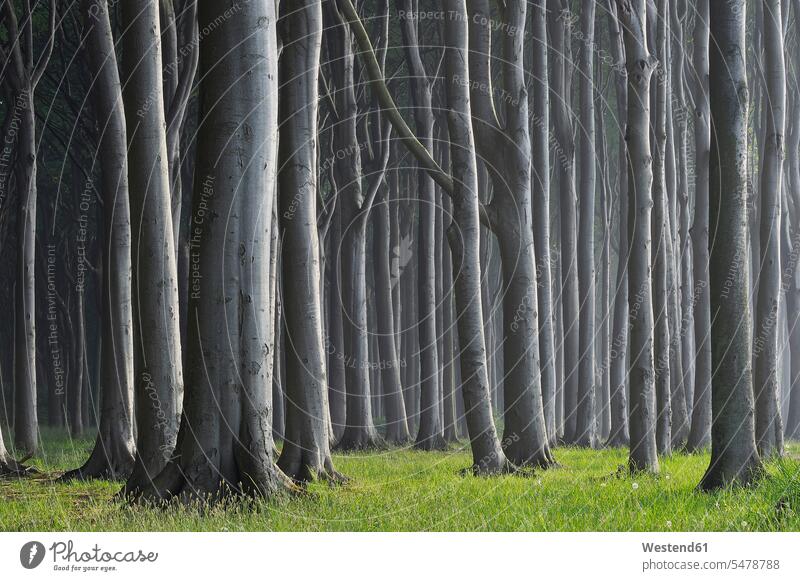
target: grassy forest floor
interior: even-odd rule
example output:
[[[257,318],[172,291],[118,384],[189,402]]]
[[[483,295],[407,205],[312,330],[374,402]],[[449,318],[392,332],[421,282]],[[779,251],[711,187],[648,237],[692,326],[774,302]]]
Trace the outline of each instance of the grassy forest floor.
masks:
[[[113,498],[120,484],[103,482],[60,484],[53,481],[60,472],[78,466],[86,457],[94,441],[90,438],[72,440],[54,433],[44,433],[42,453],[33,463],[44,474],[24,481],[0,481],[0,530],[7,531],[387,531],[766,531],[779,530],[800,531],[800,444],[789,445],[787,458],[769,464],[768,474],[756,488],[705,494],[694,491],[709,461],[708,454],[691,455],[677,454],[663,460],[661,475],[631,477],[625,473],[626,449],[585,450],[560,448],[555,451],[561,467],[528,475],[478,478],[458,474],[470,461],[468,450],[455,447],[449,452],[424,452],[401,450],[335,456],[336,467],[352,479],[346,486],[334,487],[314,482],[306,493],[295,498],[206,509],[129,507]]]

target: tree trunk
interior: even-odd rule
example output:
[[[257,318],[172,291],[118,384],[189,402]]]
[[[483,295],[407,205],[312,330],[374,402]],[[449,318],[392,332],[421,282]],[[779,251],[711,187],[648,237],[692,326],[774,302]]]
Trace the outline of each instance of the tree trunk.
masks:
[[[608,446],[627,446],[629,442],[628,419],[628,334],[629,330],[628,311],[628,267],[627,258],[629,250],[628,223],[628,184],[625,141],[620,134],[618,152],[618,188],[617,197],[619,210],[618,233],[618,258],[614,300],[613,329],[613,338],[611,342],[611,392],[610,396],[611,418],[611,430],[608,440]],[[608,21],[612,54],[617,67],[622,67],[625,61],[624,47],[615,0],[608,0]],[[621,70],[615,70],[617,106],[616,110],[618,119],[622,120],[626,118],[628,102],[626,77]]]
[[[275,2],[256,0],[231,15],[224,6],[204,1],[199,7],[200,28],[221,22],[210,36],[204,38],[200,48],[201,87],[200,94],[202,117],[198,137],[199,142],[192,222],[192,267],[202,276],[192,281],[189,306],[189,331],[188,376],[181,433],[174,457],[146,492],[146,498],[178,498],[184,501],[215,501],[229,492],[268,497],[292,486],[275,464],[271,423],[272,401],[272,339],[268,322],[273,313],[269,285],[270,234],[273,187],[276,172],[277,98],[277,55]]]
[[[539,318],[539,344],[542,398],[548,441],[552,446],[557,440],[556,424],[556,385],[557,387],[551,263],[550,244],[550,159],[549,148],[550,106],[548,72],[548,51],[546,11],[546,0],[535,0],[532,4],[533,106],[531,127],[533,156],[532,177],[532,205],[535,210],[533,227],[537,261],[537,275]]]
[[[480,475],[506,472],[512,468],[503,451],[494,425],[490,400],[483,327],[483,317],[480,298],[481,273],[479,256],[480,236],[477,172],[474,140],[472,131],[469,83],[459,81],[469,79],[468,58],[468,22],[465,0],[445,0],[446,15],[444,28],[446,53],[448,122],[451,144],[451,161],[453,173],[453,222],[448,232],[453,258],[463,397],[473,457],[473,472]]]
[[[569,100],[564,98],[552,100],[555,137],[558,145],[556,150],[558,158],[556,165],[557,180],[559,185],[561,252],[561,299],[563,316],[564,416],[564,440],[568,443],[575,443],[579,384],[579,362],[580,356],[579,333],[579,300],[577,249],[577,204],[574,180],[574,143],[572,125],[569,118]],[[550,34],[554,55],[552,83],[552,93],[558,95],[567,95],[566,45],[570,42],[570,22],[561,11],[567,9],[563,0],[548,0],[550,19]]]
[[[445,445],[440,420],[438,371],[439,367],[436,328],[436,305],[435,282],[436,278],[435,241],[436,211],[434,181],[428,173],[420,169],[418,173],[418,184],[417,191],[419,212],[416,251],[418,262],[418,322],[420,377],[420,395],[419,426],[415,447],[426,450],[444,449]],[[433,133],[434,119],[432,109],[432,87],[420,55],[417,22],[417,18],[402,18],[401,27],[407,64],[411,73],[409,82],[418,139],[429,153],[433,152]],[[415,14],[413,0],[397,0],[398,9],[410,14]]]
[[[133,239],[134,359],[137,450],[135,466],[125,486],[125,494],[136,494],[151,483],[153,477],[164,468],[175,445],[177,434],[176,396],[183,382],[178,312],[177,268],[172,229],[171,208],[162,89],[159,9],[155,2],[140,3],[134,0],[123,0],[122,7],[126,77],[123,92],[127,125],[129,181]]]
[[[783,429],[779,399],[778,354],[778,306],[781,299],[781,269],[780,250],[781,216],[781,190],[783,175],[785,108],[785,75],[781,0],[763,0],[763,14],[764,72],[766,92],[763,162],[760,179],[760,256],[754,344],[754,383],[756,407],[756,440],[759,453],[762,458],[783,454]]]
[[[710,37],[715,40],[710,52],[709,76],[711,133],[709,198],[711,239],[709,269],[711,306],[712,396],[711,463],[700,484],[702,490],[712,490],[734,484],[749,485],[761,471],[761,461],[756,448],[754,418],[754,396],[752,378],[752,330],[750,320],[750,281],[748,276],[747,223],[747,113],[748,105],[745,54],[745,26],[746,4],[744,0],[714,1],[714,17],[710,22]]]
[[[578,275],[580,303],[579,326],[579,354],[578,391],[575,442],[579,446],[592,447],[596,444],[595,423],[596,359],[595,354],[595,319],[596,285],[594,224],[595,220],[596,171],[594,91],[594,54],[595,2],[583,2],[581,6],[580,23],[583,40],[580,45],[580,154],[580,212],[578,240]]]
[[[282,304],[287,333],[286,350],[286,404],[284,442],[278,465],[287,476],[298,482],[305,482],[319,478],[339,480],[331,457],[328,424],[328,389],[323,334],[320,253],[317,219],[317,197],[318,137],[317,133],[319,70],[319,61],[322,33],[322,5],[312,0],[304,0],[288,9],[282,4],[279,26],[284,46],[280,61],[279,121],[281,129],[279,152],[279,209],[282,228]]]
[[[709,0],[698,0],[693,36],[694,42],[693,65],[696,75],[694,129],[695,155],[695,210],[692,230],[693,268],[694,287],[693,291],[695,334],[695,363],[696,373],[690,430],[687,445],[688,452],[698,451],[710,443],[711,415],[711,351],[710,334],[711,328],[709,282],[709,163],[710,147],[709,72]]]
[[[671,397],[670,316],[669,270],[668,263],[673,258],[668,251],[670,235],[666,177],[667,117],[668,75],[666,50],[668,32],[665,17],[668,13],[668,0],[659,0],[656,47],[660,66],[656,75],[650,99],[656,101],[653,113],[654,138],[653,175],[653,210],[652,235],[655,245],[652,250],[653,276],[654,342],[656,405],[656,441],[659,454],[666,455],[671,454],[671,426],[672,420]]]
[[[659,470],[656,442],[656,414],[653,301],[651,277],[651,222],[653,173],[649,126],[650,120],[650,81],[657,62],[648,52],[646,6],[645,0],[617,0],[620,18],[624,22],[626,62],[628,77],[628,102],[626,140],[628,148],[628,190],[634,197],[629,207],[628,224],[632,237],[627,259],[629,284],[630,352],[629,374],[630,378],[630,450],[629,467],[632,472]]]
[[[410,438],[400,376],[400,362],[395,342],[397,337],[392,302],[391,262],[390,253],[390,209],[388,197],[388,186],[381,186],[382,197],[374,209],[375,219],[373,231],[375,250],[375,268],[377,323],[376,331],[379,344],[379,365],[386,408],[386,440],[393,444],[405,444]]]

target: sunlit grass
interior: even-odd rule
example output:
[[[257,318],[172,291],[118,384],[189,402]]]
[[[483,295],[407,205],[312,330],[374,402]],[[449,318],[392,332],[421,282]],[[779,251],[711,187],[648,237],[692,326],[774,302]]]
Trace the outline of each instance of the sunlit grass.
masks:
[[[438,453],[398,450],[335,457],[337,469],[351,478],[346,486],[330,487],[323,483],[310,484],[308,494],[266,502],[234,504],[201,510],[180,508],[158,509],[128,506],[112,498],[121,485],[104,482],[60,484],[53,480],[61,471],[78,466],[91,448],[92,439],[69,440],[55,434],[45,434],[42,454],[33,463],[45,474],[27,481],[0,481],[0,530],[219,531],[443,531],[641,531],[707,531],[800,530],[800,446],[791,445],[786,459],[769,464],[768,475],[756,488],[705,494],[694,490],[708,463],[708,454],[663,458],[661,475],[629,477],[624,470],[627,453],[624,449],[584,450],[561,448],[555,452],[561,467],[527,476],[477,478],[458,474],[471,461],[467,450],[460,449]]]

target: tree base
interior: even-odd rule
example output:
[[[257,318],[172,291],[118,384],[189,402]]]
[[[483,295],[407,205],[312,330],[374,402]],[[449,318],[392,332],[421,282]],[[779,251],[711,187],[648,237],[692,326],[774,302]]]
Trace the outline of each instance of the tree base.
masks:
[[[11,458],[7,457],[5,458],[0,458],[0,478],[21,478],[31,476],[39,472],[34,468],[25,466]]]
[[[99,435],[89,459],[82,467],[64,473],[57,481],[66,482],[73,480],[83,481],[96,479],[114,481],[127,480],[132,473],[135,461],[133,454],[124,446],[104,441]]]
[[[444,437],[437,434],[437,435],[420,439],[419,437],[414,444],[414,449],[425,451],[443,451],[448,448],[448,444]]]
[[[345,452],[353,452],[369,450],[381,450],[387,448],[386,442],[380,437],[374,429],[370,430],[362,428],[355,428],[347,427],[341,438],[334,447],[334,451]]]
[[[555,460],[552,453],[549,449],[538,449],[532,452],[525,451],[516,447],[511,447],[504,450],[506,456],[509,462],[518,469],[531,469],[542,470],[558,466],[558,464]]]
[[[303,485],[312,482],[320,481],[325,482],[332,486],[342,485],[347,483],[349,479],[334,468],[332,460],[329,455],[320,462],[314,461],[309,461],[304,454],[292,452],[288,454],[284,453],[279,457],[278,466],[282,472],[296,484]]]
[[[735,486],[748,487],[754,485],[765,473],[762,463],[758,458],[753,457],[744,462],[735,463],[723,458],[716,461],[712,459],[712,463],[704,475],[698,487],[700,491],[709,492]]]
[[[605,443],[605,447],[612,448],[627,448],[630,444],[630,439],[626,434],[619,432],[612,434]]]

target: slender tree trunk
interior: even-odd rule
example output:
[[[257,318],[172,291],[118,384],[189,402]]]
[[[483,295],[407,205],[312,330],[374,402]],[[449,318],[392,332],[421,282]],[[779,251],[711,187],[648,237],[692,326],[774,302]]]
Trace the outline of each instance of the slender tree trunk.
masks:
[[[392,301],[391,261],[390,252],[390,210],[388,196],[388,186],[381,186],[382,197],[374,209],[375,219],[373,231],[375,250],[375,271],[377,319],[376,329],[380,355],[377,359],[380,367],[381,379],[386,405],[386,440],[393,444],[403,444],[410,439],[405,404],[403,398],[400,374],[400,362],[395,342],[397,336]]]
[[[647,13],[645,0],[618,0],[618,12],[623,23],[628,81],[628,103],[626,140],[628,148],[628,191],[634,196],[629,207],[628,223],[632,237],[627,259],[629,284],[630,350],[629,374],[630,378],[630,450],[629,467],[632,472],[659,470],[656,442],[656,411],[653,302],[651,277],[651,221],[653,173],[649,123],[650,119],[650,79],[657,63],[647,49]]]
[[[558,159],[556,163],[556,173],[559,186],[561,253],[561,296],[563,325],[564,407],[564,438],[567,443],[577,442],[576,426],[579,384],[579,362],[580,356],[579,333],[579,300],[577,249],[577,204],[574,180],[574,143],[572,125],[569,118],[569,99],[561,98],[552,100],[554,128],[557,145]],[[556,95],[567,95],[567,61],[565,57],[570,28],[569,19],[561,12],[566,9],[564,0],[547,0],[550,17],[550,36],[554,54],[552,92]]]
[[[698,0],[693,36],[694,42],[693,65],[696,77],[694,101],[695,105],[694,126],[695,158],[695,208],[692,235],[694,289],[693,293],[695,333],[695,359],[696,373],[691,422],[687,450],[693,452],[706,447],[710,441],[711,417],[711,351],[710,334],[711,328],[709,282],[709,192],[710,118],[709,99],[709,0]]]
[[[671,397],[670,316],[669,270],[668,263],[673,258],[668,251],[669,225],[669,217],[666,175],[667,119],[668,72],[667,65],[667,26],[665,17],[668,13],[668,0],[659,0],[656,48],[660,66],[654,78],[651,97],[656,102],[653,114],[654,139],[653,174],[653,210],[652,235],[655,245],[652,250],[653,272],[654,345],[656,402],[656,438],[658,452],[663,455],[671,454],[671,428],[672,418]]]
[[[614,300],[613,329],[613,338],[611,342],[611,392],[610,396],[611,418],[611,430],[608,440],[609,446],[627,446],[629,442],[628,419],[628,334],[629,330],[628,311],[628,265],[627,258],[629,250],[628,223],[628,165],[626,161],[626,144],[622,134],[620,135],[618,153],[618,188],[617,197],[619,210],[618,233],[618,261]],[[625,62],[624,47],[617,8],[615,0],[608,0],[608,21],[612,54],[617,67],[623,67]],[[622,120],[626,119],[628,102],[626,77],[621,70],[615,70],[617,105],[617,118]]]
[[[418,274],[418,324],[420,375],[420,394],[419,427],[415,444],[417,448],[428,450],[441,449],[445,446],[440,421],[438,371],[439,367],[436,328],[436,305],[435,282],[436,278],[435,241],[436,211],[434,181],[428,173],[420,168],[418,175],[419,223],[416,250],[419,265]],[[432,86],[419,53],[418,20],[410,17],[402,19],[401,26],[407,63],[411,73],[410,86],[418,139],[429,153],[433,152],[433,133],[434,119],[432,109]],[[398,10],[405,10],[407,15],[416,14],[412,0],[397,0]]]
[[[761,463],[755,443],[754,402],[752,375],[752,331],[749,314],[750,304],[750,285],[747,266],[747,116],[748,102],[745,57],[745,26],[746,4],[744,0],[713,0],[710,37],[714,39],[709,58],[710,116],[712,126],[709,175],[710,241],[710,280],[712,367],[712,396],[711,463],[700,484],[702,490],[711,490],[734,484],[750,484],[760,471]]]
[[[556,391],[557,381],[552,287],[550,211],[550,161],[549,148],[550,106],[548,72],[548,53],[546,0],[534,0],[531,6],[532,13],[533,95],[533,106],[531,127],[533,156],[532,177],[532,194],[534,221],[533,227],[537,261],[537,275],[539,318],[539,344],[542,397],[548,441],[552,446],[557,439],[556,420]]]
[[[465,0],[445,0],[446,17],[444,26],[446,53],[448,122],[451,144],[451,159],[453,174],[453,223],[447,233],[452,250],[459,338],[463,397],[473,457],[473,471],[477,474],[491,474],[508,471],[511,467],[500,444],[494,424],[490,399],[480,295],[481,273],[479,256],[480,236],[477,172],[468,82],[462,83],[459,79],[469,80],[468,58],[468,22]]]
[[[117,67],[112,30],[106,0],[83,0],[82,5],[84,21],[88,32],[87,43],[89,60],[94,78],[94,103],[101,129],[98,156],[101,165],[104,199],[104,219],[101,333],[102,345],[100,366],[102,397],[99,430],[93,451],[83,466],[64,475],[61,479],[80,478],[124,479],[131,473],[134,462],[133,411],[133,353],[131,283],[131,243],[126,132],[121,86]]]
[[[322,313],[320,249],[317,220],[317,170],[318,164],[317,135],[319,64],[322,33],[322,11],[320,2],[305,0],[288,8],[286,2],[282,4],[279,26],[283,44],[280,65],[279,121],[281,129],[279,152],[279,210],[282,229],[282,302],[287,334],[286,349],[286,404],[284,442],[278,465],[287,476],[298,482],[305,482],[319,478],[339,480],[331,456],[328,423],[328,385],[326,371]]]
[[[756,406],[756,439],[760,456],[766,458],[783,453],[783,429],[779,399],[778,354],[778,314],[781,290],[780,231],[781,225],[781,191],[783,171],[785,108],[785,72],[781,4],[781,0],[763,0],[764,75],[766,88],[763,162],[760,179],[760,199],[761,209],[760,236],[761,246],[754,344],[754,382]]]
[[[509,97],[503,102],[505,125],[501,126],[494,113],[495,105],[492,95],[483,88],[491,85],[491,16],[488,0],[470,0],[470,58],[471,100],[478,153],[486,160],[493,186],[494,197],[489,209],[490,220],[497,237],[501,259],[503,324],[502,331],[504,424],[503,445],[507,457],[513,464],[546,467],[554,462],[548,444],[543,408],[539,365],[537,280],[531,204],[531,156],[527,94],[523,68],[526,13],[526,2],[512,1],[504,8],[503,23],[516,33],[503,34],[503,93]]]
[[[596,172],[594,95],[594,54],[595,2],[583,2],[581,6],[581,33],[583,40],[580,45],[580,140],[580,215],[578,239],[578,275],[580,303],[579,329],[579,346],[580,352],[578,382],[578,392],[575,443],[585,447],[592,447],[596,444],[595,423],[595,386],[596,382],[595,351],[595,317],[596,285],[594,224],[595,220]]]
[[[183,383],[178,311],[177,265],[172,231],[171,208],[162,89],[160,34],[158,7],[156,3],[124,0],[122,6],[126,78],[123,86],[128,140],[128,158],[133,241],[133,267],[135,404],[136,408],[137,450],[135,466],[125,486],[125,494],[135,494],[151,484],[153,477],[164,468],[176,443],[178,415],[176,399]]]

